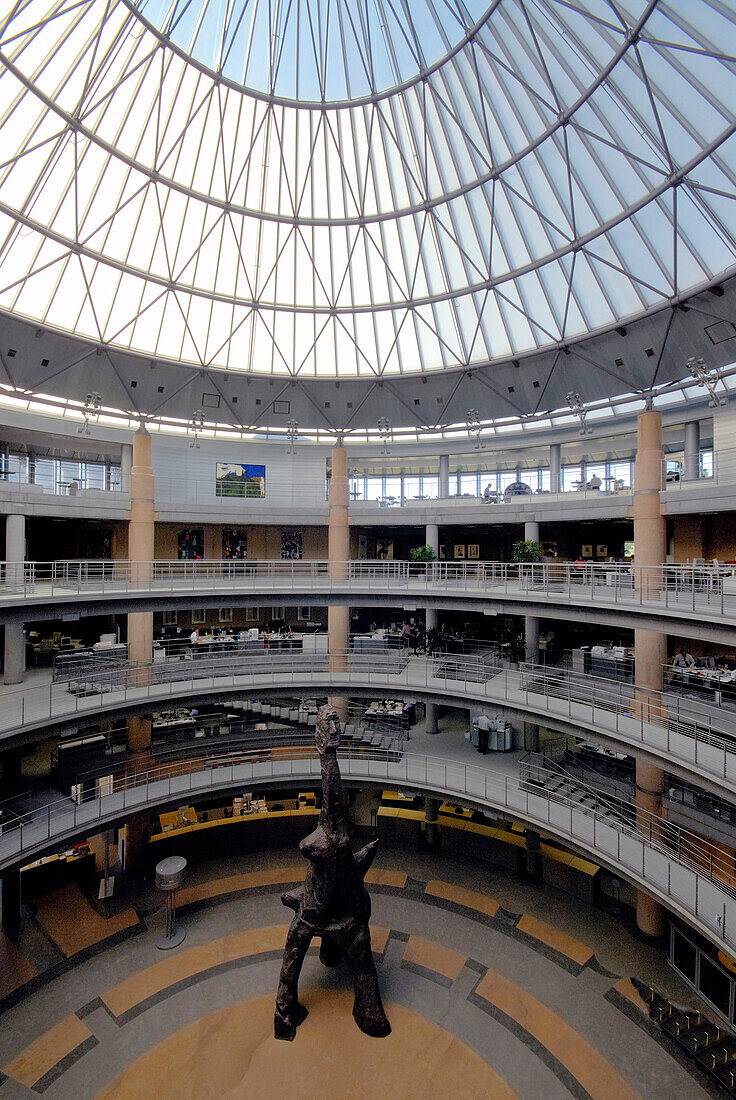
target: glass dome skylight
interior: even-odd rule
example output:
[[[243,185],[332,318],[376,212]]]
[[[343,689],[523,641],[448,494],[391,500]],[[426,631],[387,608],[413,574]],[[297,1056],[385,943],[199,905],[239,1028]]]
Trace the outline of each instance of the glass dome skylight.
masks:
[[[307,0],[136,0],[139,12],[183,51],[213,71],[249,89],[282,99],[304,101],[345,101],[372,95],[409,81],[433,67],[470,33],[487,8],[486,0]]]
[[[109,347],[192,366],[307,378],[377,377],[492,365],[623,323],[710,283],[734,267],[736,251],[736,12],[733,0],[495,0],[484,13],[460,0],[271,0],[24,0],[0,17],[0,309]],[[612,394],[630,388],[611,375]]]

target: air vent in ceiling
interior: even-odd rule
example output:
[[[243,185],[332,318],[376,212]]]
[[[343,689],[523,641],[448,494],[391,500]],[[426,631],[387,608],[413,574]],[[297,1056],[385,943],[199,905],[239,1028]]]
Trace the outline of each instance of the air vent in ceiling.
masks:
[[[202,395],[202,408],[211,408],[216,409],[220,407],[221,397],[217,394],[205,392]]]
[[[736,328],[731,321],[722,320],[705,327],[705,332],[712,344],[719,344],[736,337]]]
[[[290,413],[290,402],[286,400],[274,400],[272,406],[274,414],[281,414],[285,415]]]
[[[654,357],[655,353],[654,349],[652,348],[649,348],[645,349],[645,355],[648,357]]]

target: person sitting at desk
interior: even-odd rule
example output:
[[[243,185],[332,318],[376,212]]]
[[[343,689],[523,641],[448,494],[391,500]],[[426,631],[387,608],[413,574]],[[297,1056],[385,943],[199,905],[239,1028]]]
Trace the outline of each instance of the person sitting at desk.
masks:
[[[587,483],[587,490],[600,490],[602,483],[601,479],[598,475],[594,474]]]
[[[195,645],[199,639],[199,629],[196,627],[190,635],[190,642]]]
[[[694,658],[691,654],[686,652],[684,648],[680,648],[673,660],[673,668],[680,669],[689,670],[696,667],[696,662]]]

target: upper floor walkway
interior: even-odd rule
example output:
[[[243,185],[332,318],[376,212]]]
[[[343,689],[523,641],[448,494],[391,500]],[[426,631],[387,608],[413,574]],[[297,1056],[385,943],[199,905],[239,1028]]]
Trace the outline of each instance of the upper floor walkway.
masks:
[[[469,761],[467,743],[456,738],[432,752],[342,751],[339,758],[344,780],[351,785],[389,787],[436,795],[487,811],[513,817],[583,853],[655,897],[718,946],[732,953],[736,947],[736,893],[733,869],[714,852],[704,856],[701,839],[629,803],[602,796],[593,789],[569,784],[555,791],[544,768],[532,762],[519,764],[516,759],[490,757],[480,765]],[[301,749],[271,753],[254,746],[234,758],[187,761],[103,777],[76,800],[65,797],[17,815],[6,813],[0,840],[0,872],[27,862],[78,837],[89,836],[139,813],[242,789],[310,787],[318,780],[320,765],[318,755]]]
[[[736,739],[733,735],[733,711],[721,712],[697,701],[653,691],[638,699],[628,684],[528,664],[519,669],[502,669],[480,656],[410,656],[405,650],[382,654],[341,653],[326,655],[299,652],[248,654],[245,659],[221,657],[163,661],[145,665],[124,665],[53,683],[43,672],[35,673],[24,687],[0,690],[0,747],[29,743],[59,732],[135,713],[143,713],[179,705],[194,706],[245,697],[343,694],[363,698],[401,697],[493,711],[499,709],[518,720],[539,723],[567,735],[590,738],[644,758],[719,795],[733,800],[736,795]]]
[[[435,562],[421,566],[403,561],[258,561],[240,560],[131,562],[119,560],[0,563],[0,621],[52,619],[67,609],[86,615],[177,609],[183,606],[214,607],[293,603],[301,605],[333,604],[482,611],[489,614],[527,614],[683,634],[730,644],[736,627],[736,577],[731,567],[665,565],[646,569],[628,565],[554,562],[518,565],[500,562]]]

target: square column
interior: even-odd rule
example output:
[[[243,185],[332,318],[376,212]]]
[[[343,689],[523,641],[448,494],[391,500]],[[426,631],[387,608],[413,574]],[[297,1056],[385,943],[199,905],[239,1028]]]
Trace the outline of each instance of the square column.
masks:
[[[6,520],[6,545],[5,549],[6,569],[6,584],[23,590],[26,537],[25,531],[26,520],[24,515],[7,515]],[[21,620],[6,621],[4,629],[4,684],[17,684],[22,682],[25,669],[25,644],[24,625]]]

